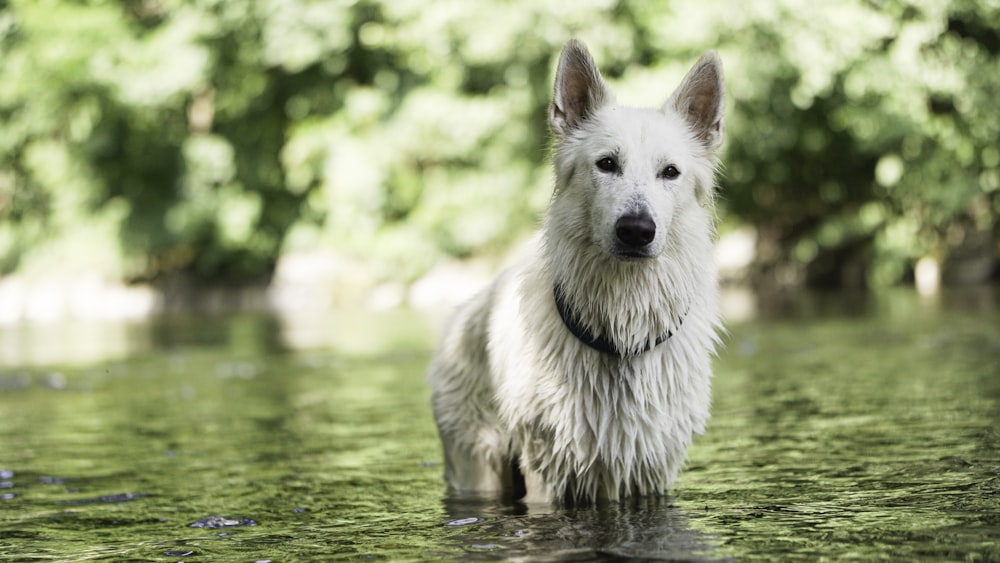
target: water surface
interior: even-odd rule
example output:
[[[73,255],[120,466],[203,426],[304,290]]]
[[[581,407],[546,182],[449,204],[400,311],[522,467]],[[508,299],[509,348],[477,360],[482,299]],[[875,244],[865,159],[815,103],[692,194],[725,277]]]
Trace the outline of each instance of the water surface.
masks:
[[[1000,560],[1000,321],[996,291],[953,293],[929,302],[903,291],[883,296],[839,295],[797,297],[731,326],[727,346],[716,363],[714,415],[706,435],[697,438],[687,467],[670,497],[619,506],[559,509],[446,497],[441,479],[441,458],[423,377],[438,324],[414,313],[330,315],[302,325],[257,314],[207,318],[175,317],[131,325],[55,326],[0,330],[0,503],[0,560],[148,559],[166,561],[364,559],[530,559],[537,560],[818,558]]]

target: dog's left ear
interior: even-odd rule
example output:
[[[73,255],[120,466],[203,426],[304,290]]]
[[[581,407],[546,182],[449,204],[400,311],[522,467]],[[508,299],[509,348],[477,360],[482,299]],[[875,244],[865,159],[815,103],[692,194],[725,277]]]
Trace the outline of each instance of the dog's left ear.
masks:
[[[685,77],[681,84],[665,103],[664,110],[673,109],[686,119],[699,140],[703,142],[707,148],[713,151],[717,150],[722,143],[724,126],[724,106],[725,90],[721,60],[715,51],[708,51],[702,55]]]

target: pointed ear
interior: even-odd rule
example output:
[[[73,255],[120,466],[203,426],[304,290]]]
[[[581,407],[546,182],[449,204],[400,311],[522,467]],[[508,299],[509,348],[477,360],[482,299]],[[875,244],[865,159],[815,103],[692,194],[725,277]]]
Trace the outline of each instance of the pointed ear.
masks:
[[[685,77],[681,84],[664,105],[664,110],[671,108],[684,117],[700,140],[711,150],[716,150],[722,144],[724,125],[724,106],[725,90],[721,60],[715,51],[708,51],[702,55]]]
[[[614,101],[613,96],[604,81],[585,45],[580,40],[572,39],[566,44],[561,53],[555,77],[553,99],[550,108],[549,118],[551,127],[557,135],[566,136],[597,109],[606,104]]]

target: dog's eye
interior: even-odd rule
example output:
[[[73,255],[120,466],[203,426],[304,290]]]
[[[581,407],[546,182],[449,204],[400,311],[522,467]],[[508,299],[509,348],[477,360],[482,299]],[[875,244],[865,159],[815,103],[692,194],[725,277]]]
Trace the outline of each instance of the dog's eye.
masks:
[[[598,168],[603,171],[611,173],[616,173],[620,171],[619,163],[612,157],[603,157],[595,163]]]
[[[659,175],[661,178],[671,180],[676,178],[680,175],[680,171],[673,165],[668,165],[661,171]]]

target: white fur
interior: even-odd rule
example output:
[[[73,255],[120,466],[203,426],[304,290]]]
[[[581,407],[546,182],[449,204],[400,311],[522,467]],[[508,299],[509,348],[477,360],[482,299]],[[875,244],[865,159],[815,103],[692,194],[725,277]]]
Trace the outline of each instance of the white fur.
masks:
[[[711,362],[720,326],[715,269],[712,263],[713,221],[711,213],[717,150],[722,138],[722,68],[715,53],[705,54],[661,109],[637,109],[617,105],[582,43],[570,41],[560,59],[550,120],[556,139],[553,158],[556,176],[555,194],[534,252],[457,311],[428,370],[435,416],[443,443],[448,486],[457,493],[499,494],[511,492],[511,462],[519,460],[527,491],[525,501],[596,500],[665,493],[676,477],[693,434],[702,432],[709,415]],[[617,254],[616,222],[620,216],[644,209],[657,226],[643,258]],[[572,335],[557,312],[552,289],[558,282],[571,309],[593,334],[610,338],[626,354],[623,358],[592,349]],[[621,173],[610,173],[594,165],[608,154],[615,157]],[[681,174],[672,180],[659,173],[670,164]],[[643,353],[669,330],[674,336]]]

